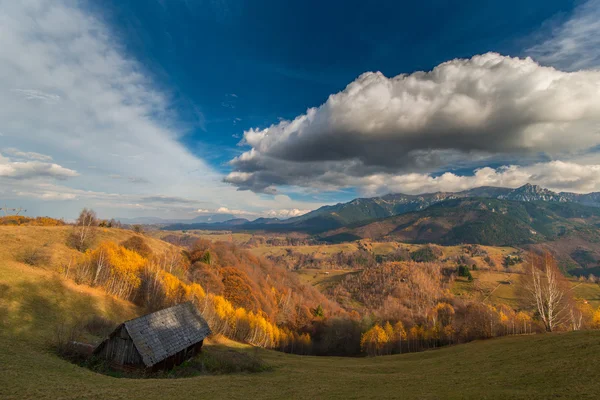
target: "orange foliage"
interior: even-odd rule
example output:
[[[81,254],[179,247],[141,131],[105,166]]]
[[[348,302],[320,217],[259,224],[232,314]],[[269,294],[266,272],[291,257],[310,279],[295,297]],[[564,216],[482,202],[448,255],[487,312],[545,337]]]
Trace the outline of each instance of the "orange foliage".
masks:
[[[5,216],[0,218],[0,225],[7,225],[30,226],[61,226],[65,225],[65,221],[47,217],[40,217],[32,218],[24,216]]]

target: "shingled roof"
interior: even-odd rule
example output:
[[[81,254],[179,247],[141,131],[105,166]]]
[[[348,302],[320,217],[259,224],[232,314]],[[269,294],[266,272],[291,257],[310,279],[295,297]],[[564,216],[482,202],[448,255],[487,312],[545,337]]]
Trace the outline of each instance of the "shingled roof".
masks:
[[[183,350],[194,344],[198,343],[212,333],[207,323],[193,304],[188,302],[158,311],[123,323],[134,344],[141,356],[146,367],[150,367]]]

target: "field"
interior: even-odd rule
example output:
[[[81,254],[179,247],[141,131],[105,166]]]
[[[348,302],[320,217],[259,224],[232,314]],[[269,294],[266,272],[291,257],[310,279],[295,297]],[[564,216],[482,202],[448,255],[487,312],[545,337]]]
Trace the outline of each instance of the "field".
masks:
[[[201,239],[206,239],[212,241],[217,241],[232,242],[238,244],[243,244],[252,238],[253,234],[243,233],[235,233],[223,231],[207,231],[197,230],[175,231],[150,230],[147,234],[155,238],[160,239],[168,235],[185,236],[192,236]]]
[[[507,272],[489,271],[473,271],[472,273],[474,280],[470,282],[463,278],[460,278],[455,281],[453,289],[454,294],[468,297],[477,296],[485,301],[495,305],[503,303],[513,307],[518,307],[519,303],[518,282],[520,278],[520,274]],[[598,284],[570,280],[571,287],[574,297],[587,300],[592,307],[596,308],[600,306],[600,285]]]

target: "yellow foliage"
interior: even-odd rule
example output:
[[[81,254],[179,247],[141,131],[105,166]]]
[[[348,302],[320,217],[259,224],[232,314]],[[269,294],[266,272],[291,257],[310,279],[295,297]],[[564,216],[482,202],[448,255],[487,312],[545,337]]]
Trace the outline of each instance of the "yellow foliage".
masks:
[[[592,327],[595,329],[600,329],[600,307],[593,313],[592,320]]]
[[[378,323],[361,336],[361,349],[366,352],[370,355],[377,355],[381,354],[388,342],[389,338],[384,329]]]
[[[140,274],[146,264],[147,260],[135,252],[129,250],[112,242],[104,241],[94,250],[87,250],[82,256],[80,267],[92,286],[103,286],[109,293],[124,298],[128,298],[134,290],[140,286],[141,282]]]

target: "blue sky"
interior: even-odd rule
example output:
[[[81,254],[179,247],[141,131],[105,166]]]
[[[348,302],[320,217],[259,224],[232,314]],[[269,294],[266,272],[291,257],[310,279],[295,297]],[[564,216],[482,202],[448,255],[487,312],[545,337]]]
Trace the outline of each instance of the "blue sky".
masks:
[[[244,130],[271,125],[280,118],[291,119],[312,107],[322,104],[330,94],[343,90],[347,84],[366,71],[380,71],[387,76],[431,69],[442,62],[455,58],[465,58],[491,51],[513,55],[521,55],[545,22],[553,18],[559,20],[572,12],[575,3],[563,0],[545,1],[450,2],[446,1],[406,2],[386,1],[373,2],[351,1],[171,1],[124,0],[105,3],[99,12],[106,18],[125,45],[127,53],[142,61],[157,82],[180,97],[175,105],[183,117],[199,123],[183,140],[186,146],[220,170],[227,171],[226,163],[241,149],[236,146]]]
[[[320,1],[130,0],[91,2],[70,0],[9,2],[0,0],[0,20],[8,34],[1,37],[3,69],[0,80],[0,105],[8,104],[0,114],[0,199],[11,206],[28,208],[30,213],[72,218],[82,206],[92,206],[104,217],[149,215],[180,219],[213,214],[290,217],[325,204],[389,192],[419,193],[440,190],[460,190],[484,184],[514,187],[529,181],[557,190],[600,191],[598,89],[600,1],[440,1],[398,2]]]

